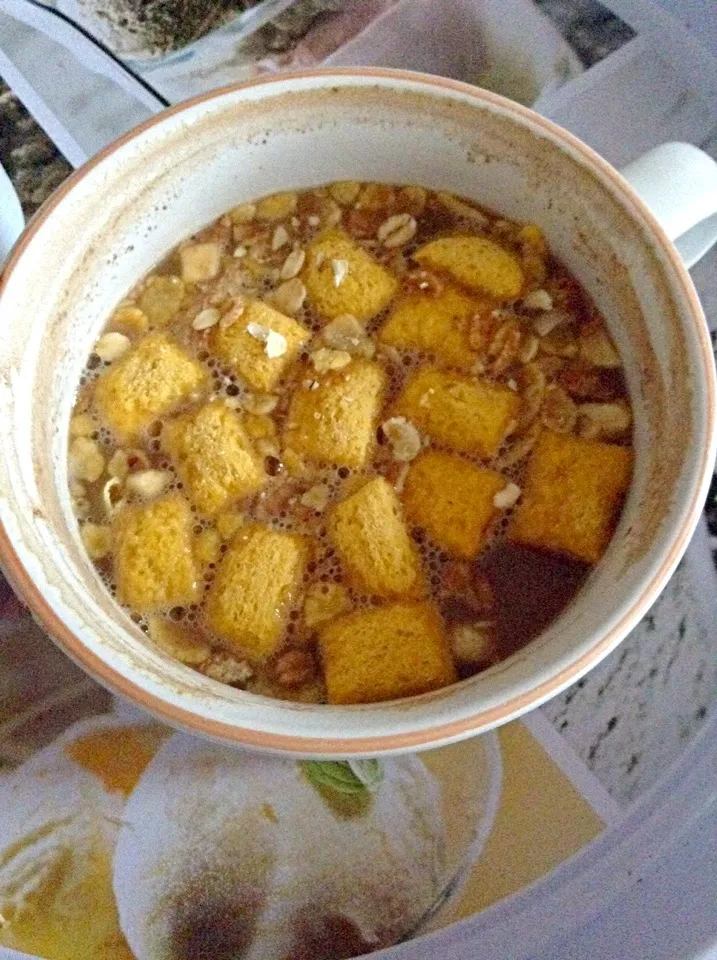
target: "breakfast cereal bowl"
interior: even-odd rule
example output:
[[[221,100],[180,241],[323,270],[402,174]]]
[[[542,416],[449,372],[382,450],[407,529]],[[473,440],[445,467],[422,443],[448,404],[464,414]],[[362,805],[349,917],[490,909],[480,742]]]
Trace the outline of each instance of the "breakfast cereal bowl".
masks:
[[[315,756],[372,756],[437,746],[495,727],[537,706],[583,675],[618,644],[654,602],[684,552],[700,513],[714,456],[715,380],[709,337],[694,289],[675,250],[639,197],[613,169],[579,141],[531,111],[491,94],[453,81],[389,71],[362,69],[298,74],[221,90],[176,107],[120,139],[68,180],[30,225],[9,259],[0,290],[5,337],[0,345],[0,400],[4,432],[0,463],[0,555],[8,577],[53,639],[94,677],[166,721],[201,734],[269,752]],[[539,224],[555,254],[585,289],[605,319],[623,362],[634,417],[632,482],[616,533],[571,604],[540,636],[503,661],[463,681],[417,696],[388,702],[347,706],[289,702],[226,686],[179,663],[157,648],[113,598],[84,550],[71,505],[67,465],[68,424],[86,358],[114,307],[178,242],[238,205],[275,192],[352,179],[423,186],[472,199],[510,219]]]

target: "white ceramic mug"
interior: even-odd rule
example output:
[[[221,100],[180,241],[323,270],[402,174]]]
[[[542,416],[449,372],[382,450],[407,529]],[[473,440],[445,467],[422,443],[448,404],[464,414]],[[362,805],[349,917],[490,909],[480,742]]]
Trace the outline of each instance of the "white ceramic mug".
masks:
[[[627,182],[591,150],[544,118],[505,99],[454,81],[378,69],[353,69],[283,76],[209,94],[158,116],[102,152],[64,184],[29,227],[8,261],[0,293],[3,338],[0,342],[0,557],[11,581],[27,599],[35,615],[61,646],[99,680],[177,726],[263,750],[316,756],[371,755],[435,746],[494,727],[534,707],[580,677],[618,644],[653,603],[686,548],[703,505],[715,453],[715,376],[710,341],[701,308],[684,265],[657,221]],[[537,222],[544,228],[551,247],[587,289],[604,315],[623,358],[635,416],[636,474],[611,546],[574,602],[539,638],[502,663],[460,684],[401,702],[353,707],[301,705],[263,698],[216,683],[165,656],[149,642],[108,594],[82,547],[67,493],[66,436],[75,389],[89,350],[114,305],[175,243],[236,204],[278,190],[350,178],[420,184],[469,196],[509,217]]]

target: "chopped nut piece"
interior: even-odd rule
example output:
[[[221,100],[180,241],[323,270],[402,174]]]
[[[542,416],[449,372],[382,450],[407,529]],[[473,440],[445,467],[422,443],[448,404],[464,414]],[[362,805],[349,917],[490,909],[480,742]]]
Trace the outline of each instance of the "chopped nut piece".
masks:
[[[551,384],[547,386],[541,412],[542,423],[547,427],[559,433],[570,433],[575,428],[578,412],[577,406],[564,389],[557,385]]]
[[[319,348],[310,355],[311,362],[317,373],[323,373],[333,370],[341,369],[349,364],[352,358],[350,354],[346,351],[327,348]]]
[[[98,480],[104,470],[105,462],[99,447],[95,441],[85,437],[78,437],[73,440],[69,450],[69,461],[70,475],[75,479],[84,480],[91,482]]]
[[[491,635],[492,623],[485,623],[463,624],[455,627],[450,636],[451,649],[456,660],[462,663],[474,665],[479,664],[489,664],[496,659],[495,642]]]
[[[114,517],[124,505],[125,501],[122,495],[122,483],[118,477],[111,477],[104,485],[102,493],[103,504],[106,516],[110,518]]]
[[[276,408],[278,401],[278,397],[273,394],[247,393],[242,400],[241,404],[246,411],[255,415],[262,416],[270,413]]]
[[[266,197],[260,200],[256,205],[256,215],[259,219],[271,222],[278,222],[290,216],[295,212],[298,202],[298,195],[294,192],[281,192]]]
[[[248,251],[246,246],[242,245],[238,245],[234,250],[232,255],[235,259],[239,259],[243,258],[247,255]]]
[[[274,307],[284,313],[292,316],[296,314],[302,307],[306,298],[307,292],[306,288],[302,281],[296,277],[282,283],[274,292],[271,299]]]
[[[306,257],[305,251],[301,248],[297,248],[290,253],[286,259],[280,271],[279,276],[281,280],[288,280],[297,276],[303,267]]]
[[[271,247],[272,251],[275,252],[288,243],[290,238],[286,228],[281,224],[276,227],[272,236]]]
[[[307,222],[310,227],[317,227],[320,223],[320,217],[316,215],[311,215],[307,218]]]
[[[352,605],[347,589],[338,583],[315,583],[310,586],[307,591],[304,604],[304,621],[306,626],[310,630],[349,611]]]
[[[246,306],[244,299],[239,296],[235,296],[232,300],[232,305],[221,317],[219,321],[219,328],[226,329],[232,325],[243,316]]]
[[[546,378],[542,370],[537,364],[529,363],[522,368],[519,375],[521,396],[522,401],[517,428],[519,433],[524,433],[529,426],[534,423],[540,412],[544,400],[546,388]]]
[[[471,225],[478,228],[486,226],[490,220],[480,211],[474,207],[451,194],[447,192],[441,191],[436,194],[438,199],[448,211],[461,218],[470,221]]]
[[[180,249],[179,254],[181,264],[182,278],[185,283],[195,283],[207,281],[215,278],[219,273],[221,265],[222,246],[217,243],[199,243],[189,245]]]
[[[338,288],[347,276],[349,271],[349,265],[347,260],[343,259],[332,259],[331,262],[334,278],[334,285]]]
[[[220,312],[215,308],[208,308],[201,311],[197,314],[192,322],[192,326],[194,330],[199,331],[205,330],[210,328],[218,323],[220,318]]]
[[[171,474],[167,471],[150,469],[131,474],[127,477],[126,484],[126,488],[132,493],[144,499],[148,499],[157,496],[165,490],[171,479]]]
[[[275,675],[278,685],[287,689],[294,689],[301,686],[314,677],[316,670],[315,659],[309,650],[292,649],[279,656],[275,665]]]
[[[330,496],[330,489],[324,484],[316,484],[308,490],[301,496],[300,501],[302,505],[318,512],[322,512],[328,504]]]
[[[630,410],[626,406],[615,403],[583,403],[578,408],[578,434],[587,439],[615,440],[623,437],[627,434],[632,422]]]
[[[96,421],[90,414],[82,413],[72,417],[69,430],[70,437],[89,437],[98,429]]]
[[[81,537],[85,548],[91,559],[96,560],[102,559],[111,551],[112,545],[112,532],[109,526],[86,522],[81,529]]]
[[[361,184],[356,181],[341,181],[332,184],[329,188],[329,192],[334,200],[342,206],[350,206],[357,198],[361,188]]]
[[[229,216],[234,223],[244,223],[252,221],[255,217],[257,211],[256,204],[252,203],[245,203],[240,205],[239,205],[231,210]]]
[[[200,670],[203,674],[212,679],[229,685],[243,687],[252,677],[254,672],[248,661],[237,659],[222,651],[214,651],[209,660],[201,665]]]
[[[489,360],[489,368],[495,374],[499,375],[504,372],[515,363],[518,358],[522,342],[522,330],[517,320],[509,316],[498,328],[490,342],[487,351],[487,356]]]
[[[256,339],[264,342],[266,356],[272,359],[282,356],[287,352],[287,340],[285,336],[278,332],[270,328],[254,322],[247,324],[247,332]]]
[[[616,369],[622,366],[620,357],[605,331],[599,327],[585,331],[580,335],[579,354],[581,359],[596,366],[611,369]]]
[[[370,359],[375,354],[375,345],[367,333],[363,325],[353,316],[346,314],[336,318],[324,327],[321,334],[324,341],[330,348],[347,352],[348,354],[362,356]]]
[[[535,332],[539,337],[544,337],[551,333],[557,327],[569,323],[571,319],[570,315],[561,310],[548,308],[531,322]]]
[[[121,449],[117,449],[108,462],[107,467],[107,471],[110,477],[116,478],[120,480],[124,480],[128,474],[130,469],[128,456],[127,452]]]
[[[550,294],[545,289],[538,289],[532,291],[524,297],[522,304],[524,308],[533,311],[551,311],[553,308],[553,300]]]
[[[417,229],[417,223],[414,217],[407,213],[401,213],[388,217],[379,227],[377,233],[378,240],[387,248],[395,248],[406,244],[415,236]]]
[[[502,490],[496,493],[493,498],[493,504],[496,509],[509,509],[515,505],[521,494],[521,488],[516,484],[511,482]]]
[[[124,355],[131,346],[131,342],[128,337],[121,333],[115,332],[108,332],[99,338],[94,347],[94,353],[98,355],[104,362],[110,363]]]
[[[409,462],[417,456],[422,447],[420,434],[414,425],[403,416],[390,418],[383,423],[381,428],[391,446],[394,459],[400,462]]]
[[[527,364],[533,361],[538,354],[539,346],[539,340],[535,335],[529,334],[524,340],[522,345],[519,351],[518,358],[522,363]]]

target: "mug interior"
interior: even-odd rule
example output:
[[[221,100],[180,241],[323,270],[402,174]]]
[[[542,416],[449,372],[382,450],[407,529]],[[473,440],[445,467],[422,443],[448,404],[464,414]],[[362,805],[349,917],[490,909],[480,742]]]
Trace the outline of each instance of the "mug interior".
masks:
[[[0,344],[0,420],[4,434],[0,459],[0,550],[6,570],[58,643],[100,680],[173,723],[266,750],[317,755],[372,755],[436,745],[500,724],[552,696],[608,653],[648,609],[676,565],[698,518],[713,455],[714,386],[706,328],[686,272],[640,202],[603,160],[538,116],[503,99],[454,82],[379,71],[348,71],[288,77],[213,94],[173,111],[125,138],[82,170],[39,215],[10,261],[0,298],[5,336]],[[315,186],[343,178],[417,184],[470,197],[508,217],[540,223],[551,247],[589,292],[604,316],[624,360],[635,420],[635,475],[621,521],[609,549],[571,605],[538,639],[492,669],[439,692],[388,704],[353,707],[310,706],[267,699],[216,683],[161,654],[113,600],[83,550],[69,501],[66,464],[67,427],[78,382],[89,350],[117,302],[178,242],[235,205],[278,190]]]

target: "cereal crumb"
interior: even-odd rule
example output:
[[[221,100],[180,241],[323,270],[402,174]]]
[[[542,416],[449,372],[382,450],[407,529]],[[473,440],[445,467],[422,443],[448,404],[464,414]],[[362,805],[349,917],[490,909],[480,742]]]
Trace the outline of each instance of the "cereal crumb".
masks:
[[[343,369],[351,362],[352,356],[346,351],[327,348],[319,348],[312,353],[310,357],[313,366],[317,373],[323,373],[333,370]],[[313,389],[313,387],[314,380],[310,389]]]
[[[324,484],[316,484],[304,493],[300,499],[300,503],[304,506],[315,510],[320,513],[325,509],[329,501],[330,493],[329,488]]]
[[[337,288],[341,285],[348,274],[349,270],[349,264],[347,260],[343,259],[332,259],[331,263],[334,277],[334,284]]]
[[[272,359],[282,356],[287,352],[287,341],[285,336],[267,327],[257,323],[253,322],[247,325],[247,332],[256,339],[264,342],[266,356]]]
[[[522,301],[523,307],[529,310],[542,311],[549,311],[553,309],[553,300],[550,294],[545,289],[539,289],[530,292]]]
[[[510,482],[505,488],[494,495],[493,500],[494,507],[497,509],[508,509],[514,506],[521,495],[521,489],[517,484]]]
[[[421,449],[421,437],[415,426],[403,416],[387,419],[382,425],[382,430],[391,446],[394,459],[400,462],[409,462],[417,456]]]

